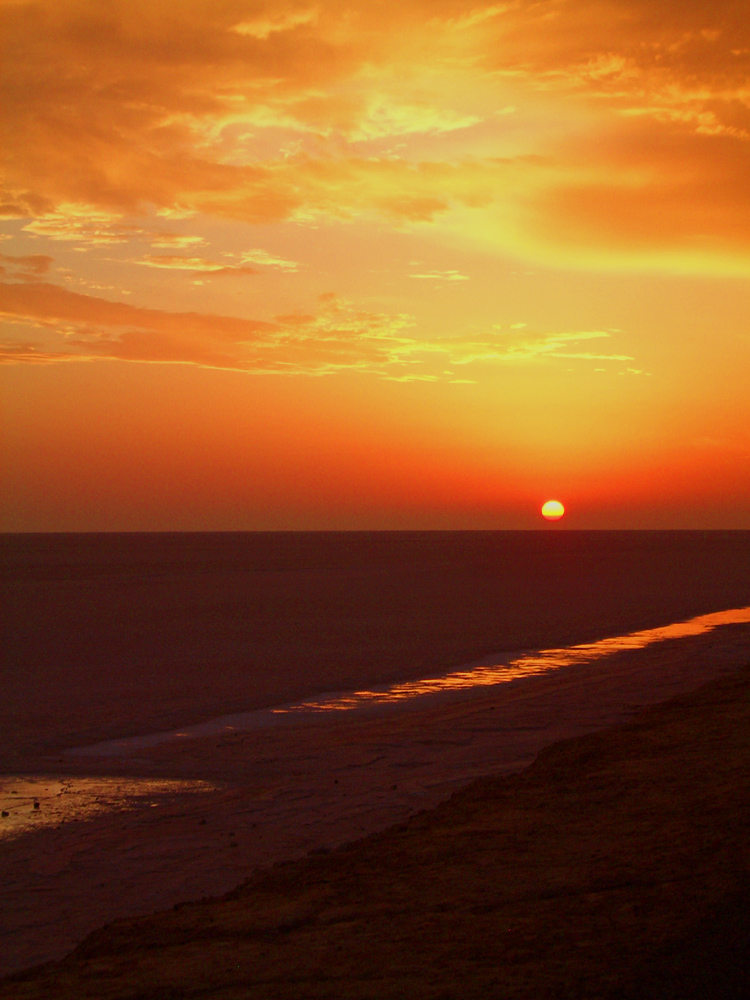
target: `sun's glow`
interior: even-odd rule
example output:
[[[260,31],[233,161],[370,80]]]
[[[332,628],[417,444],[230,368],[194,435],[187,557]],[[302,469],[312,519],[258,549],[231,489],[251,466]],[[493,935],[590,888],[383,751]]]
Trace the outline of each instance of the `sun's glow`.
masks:
[[[565,511],[563,504],[556,500],[548,500],[542,506],[541,511],[544,518],[551,521],[557,521],[564,515]]]
[[[16,417],[7,423],[0,531],[531,528],[549,489],[574,499],[576,528],[750,528],[750,337],[750,97],[750,19],[739,17],[737,0],[685,3],[678,0],[402,0],[398,5],[361,0],[164,0],[109,4],[103,20],[100,0],[37,0],[0,2],[0,32],[7,55],[0,70],[0,103],[15,141],[6,144],[0,190],[0,393]]]

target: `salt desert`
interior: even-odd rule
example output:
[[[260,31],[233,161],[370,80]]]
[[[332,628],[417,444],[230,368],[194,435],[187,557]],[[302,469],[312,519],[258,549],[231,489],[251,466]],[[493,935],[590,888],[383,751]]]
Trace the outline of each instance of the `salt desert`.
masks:
[[[435,806],[478,777],[519,771],[550,743],[622,722],[641,709],[750,663],[750,533],[574,533],[543,537],[535,533],[237,536],[174,537],[14,539],[6,546],[12,630],[3,721],[4,820],[2,850],[4,973],[61,955],[106,921],[226,892],[258,868],[351,842]],[[655,641],[625,640],[608,657],[583,659],[580,649],[555,669],[464,687],[347,711],[314,709],[326,690],[413,690],[421,678],[487,673],[493,663],[522,662],[521,650],[557,649],[624,636],[735,608],[726,625],[720,617],[659,634]],[[243,729],[200,725],[222,715],[245,712],[267,722]],[[171,739],[148,739],[173,727]]]

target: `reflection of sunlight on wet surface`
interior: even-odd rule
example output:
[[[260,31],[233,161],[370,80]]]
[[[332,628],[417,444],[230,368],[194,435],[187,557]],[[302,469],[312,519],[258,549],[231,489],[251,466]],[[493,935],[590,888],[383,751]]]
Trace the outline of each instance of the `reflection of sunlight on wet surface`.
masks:
[[[641,649],[656,642],[700,635],[721,625],[750,623],[750,607],[708,614],[683,622],[565,648],[544,650],[523,655],[506,663],[479,666],[434,677],[415,680],[393,685],[384,690],[365,690],[325,697],[271,710],[278,713],[351,710],[366,704],[391,703],[439,692],[494,685],[555,670],[561,667],[586,664],[619,652]]]
[[[364,690],[323,694],[316,698],[282,706],[225,716],[175,730],[104,742],[67,751],[75,756],[106,756],[123,754],[169,742],[220,734],[228,735],[269,726],[302,717],[312,718],[330,713],[340,713],[405,703],[423,697],[498,685],[554,671],[560,668],[588,664],[620,652],[636,651],[658,642],[698,636],[723,625],[750,624],[750,606],[703,615],[686,621],[570,647],[529,652],[501,662],[477,664],[440,675]]]
[[[102,813],[148,807],[156,807],[178,794],[215,791],[215,787],[207,782],[98,777],[0,776],[0,840],[6,840],[43,827],[56,827],[64,823],[91,819]]]

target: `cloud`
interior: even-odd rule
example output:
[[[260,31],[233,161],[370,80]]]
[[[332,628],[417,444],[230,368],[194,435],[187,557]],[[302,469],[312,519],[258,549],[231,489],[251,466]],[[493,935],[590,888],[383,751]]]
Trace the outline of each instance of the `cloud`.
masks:
[[[453,214],[469,236],[481,231],[488,206],[496,245],[537,257],[559,253],[568,233],[591,260],[635,258],[645,246],[676,259],[750,261],[748,163],[750,144],[750,20],[737,0],[511,0],[501,5],[450,0],[411,0],[386,6],[355,0],[224,2],[166,0],[145,10],[140,3],[106,5],[89,0],[41,0],[2,6],[6,55],[3,80],[8,133],[3,214],[30,219],[27,233],[95,245],[150,237],[156,249],[191,249],[190,236],[148,233],[131,218],[154,211],[169,219],[199,213],[257,224],[381,218],[398,227],[433,224]],[[516,107],[509,142],[497,124],[496,108]],[[384,139],[405,139],[405,149],[383,151]]]
[[[277,330],[277,325],[256,321],[191,313],[175,313],[146,309],[73,292],[51,284],[0,284],[0,314],[16,322],[24,322],[49,331],[54,337],[57,348],[51,354],[81,359],[107,358],[124,360],[195,364],[220,368],[242,367],[243,356],[252,355],[252,350]]]
[[[302,25],[306,25],[317,21],[318,12],[316,8],[283,11],[274,15],[270,14],[241,22],[233,26],[231,30],[239,35],[248,36],[261,40],[265,40],[275,32],[289,31]]]
[[[368,102],[362,110],[359,124],[350,126],[347,130],[348,139],[353,142],[361,142],[383,137],[393,137],[414,134],[441,134],[471,127],[482,121],[481,115],[462,113],[448,109],[434,106],[430,103],[402,103],[378,96]]]
[[[201,236],[157,230],[131,222],[125,222],[119,214],[109,211],[105,212],[92,205],[76,203],[62,203],[55,212],[43,214],[23,227],[22,231],[37,236],[43,236],[54,241],[64,241],[93,246],[127,243],[136,238],[148,241],[152,247],[177,249],[192,248],[206,243]]]
[[[37,346],[29,343],[16,342],[9,344],[0,344],[0,364],[46,364],[79,360],[76,356],[66,352],[58,352],[44,351]]]
[[[596,353],[571,349],[570,345],[575,345],[582,341],[606,339],[611,335],[604,331],[573,331],[559,334],[529,334],[522,339],[512,339],[506,336],[496,335],[474,339],[440,340],[422,349],[445,353],[452,365],[465,365],[477,362],[490,363],[521,364],[549,358],[592,360],[633,361],[632,356],[607,353]]]
[[[372,313],[331,295],[321,296],[317,313],[280,315],[272,322],[196,313],[176,313],[142,308],[77,293],[48,283],[38,283],[0,284],[0,313],[14,322],[42,329],[52,344],[9,343],[5,348],[4,361],[12,362],[107,359],[142,362],[187,364],[265,374],[325,375],[344,370],[361,371],[388,378],[434,380],[445,375],[446,358],[453,366],[480,363],[524,364],[559,358],[633,360],[624,355],[593,353],[576,349],[580,342],[610,337],[603,331],[526,335],[521,341],[494,333],[479,337],[431,340],[413,335],[414,320],[406,314]],[[439,363],[437,374],[424,368],[433,358]]]
[[[438,271],[437,270],[425,273],[412,273],[408,277],[419,279],[432,279],[448,281],[458,281],[469,280],[468,276],[462,274],[456,270]]]
[[[203,258],[163,255],[147,255],[142,258],[133,260],[130,263],[153,268],[172,270],[183,270],[195,273],[196,272],[209,273],[213,276],[244,276],[258,274],[257,269],[246,266],[232,266]]]
[[[318,315],[281,317],[275,323],[195,313],[175,313],[141,308],[76,293],[50,284],[32,284],[0,284],[0,313],[13,320],[41,327],[54,334],[59,347],[48,355],[55,360],[62,354],[84,360],[100,358],[159,363],[182,363],[260,373],[303,374],[326,374],[343,368],[373,370],[400,360],[399,351],[411,339],[400,334],[411,324],[410,318],[358,311],[333,299],[323,301]]]
[[[205,245],[205,241],[202,237],[195,235],[181,234],[169,232],[163,232],[159,233],[154,233],[150,238],[150,244],[152,248],[188,249],[192,249],[198,246]]]
[[[442,26],[448,26],[455,30],[464,30],[486,22],[510,11],[516,4],[505,3],[486,6],[480,5],[470,8],[467,12],[442,18],[435,18],[434,22]]]
[[[265,250],[261,249],[250,249],[252,250],[244,251],[237,255],[226,253],[222,256],[231,257],[237,256],[244,263],[252,263],[272,267],[279,270],[289,272],[296,272],[299,268],[299,264],[294,261],[272,254]]]
[[[723,267],[732,267],[731,258],[745,270],[750,259],[750,144],[725,136],[690,136],[681,132],[663,133],[654,122],[631,120],[617,132],[604,133],[587,148],[601,166],[597,176],[585,178],[583,162],[580,175],[536,195],[534,220],[530,224],[544,240],[575,248],[597,247],[647,262],[649,254],[705,266],[711,256]]]
[[[112,212],[104,212],[93,205],[63,203],[53,212],[43,214],[23,227],[23,231],[57,241],[72,241],[93,245],[107,245],[127,242],[134,237],[143,235],[144,231],[141,227],[135,224],[123,222],[120,215]]]
[[[0,274],[5,278],[15,281],[36,281],[48,272],[53,261],[52,257],[40,254],[23,256],[16,256],[0,254]]]
[[[262,249],[255,249],[238,253],[222,252],[223,262],[200,257],[188,257],[176,255],[146,255],[141,258],[130,260],[131,263],[152,268],[206,273],[215,276],[241,276],[259,274],[257,267],[248,266],[250,263],[273,268],[285,272],[296,272],[299,267],[297,262],[272,254]],[[227,263],[235,260],[239,263]]]

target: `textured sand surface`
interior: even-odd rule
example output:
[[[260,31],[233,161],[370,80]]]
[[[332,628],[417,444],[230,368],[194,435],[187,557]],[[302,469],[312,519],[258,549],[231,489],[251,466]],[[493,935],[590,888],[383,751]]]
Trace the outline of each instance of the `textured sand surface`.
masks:
[[[725,626],[713,633],[616,656],[605,662],[563,671],[425,709],[415,708],[371,719],[327,718],[272,730],[161,745],[131,757],[43,757],[26,759],[28,769],[50,796],[31,817],[39,828],[4,843],[0,852],[0,931],[4,939],[3,972],[62,955],[94,929],[107,921],[230,890],[253,869],[352,841],[439,803],[477,777],[514,771],[528,765],[542,748],[563,737],[585,733],[628,719],[635,710],[734,669],[750,660],[750,626]],[[140,798],[129,795],[95,815],[62,824],[53,810],[75,797],[77,775],[85,785],[98,778],[126,785],[133,778],[147,787]],[[216,792],[174,789],[157,795],[148,782],[168,780],[208,783]],[[41,826],[49,810],[55,826]],[[54,791],[63,783],[66,796]]]
[[[30,832],[0,841],[0,971],[15,969],[62,955],[104,921],[230,890],[254,868],[371,834],[439,802],[476,777],[522,768],[548,743],[625,720],[636,709],[733,669],[747,660],[747,628],[727,628],[701,639],[685,640],[504,690],[371,719],[331,721],[160,747],[121,758],[77,759],[64,753],[69,747],[186,724],[333,689],[411,678],[504,650],[568,645],[677,621],[702,613],[750,604],[750,532],[614,532],[518,533],[472,532],[316,535],[32,536],[3,538],[5,654],[0,679],[0,773],[24,807],[12,805],[1,833],[28,821]],[[217,791],[182,791],[152,784],[172,781],[206,782]]]
[[[646,710],[626,726],[555,744],[520,774],[478,781],[435,809],[323,857],[307,858],[258,873],[226,898],[190,904],[144,918],[119,921],[93,935],[68,958],[0,984],[0,997],[18,1000],[189,998],[331,998],[496,998],[506,1000],[737,1000],[750,992],[750,852],[747,835],[750,812],[750,666],[687,697]]]

